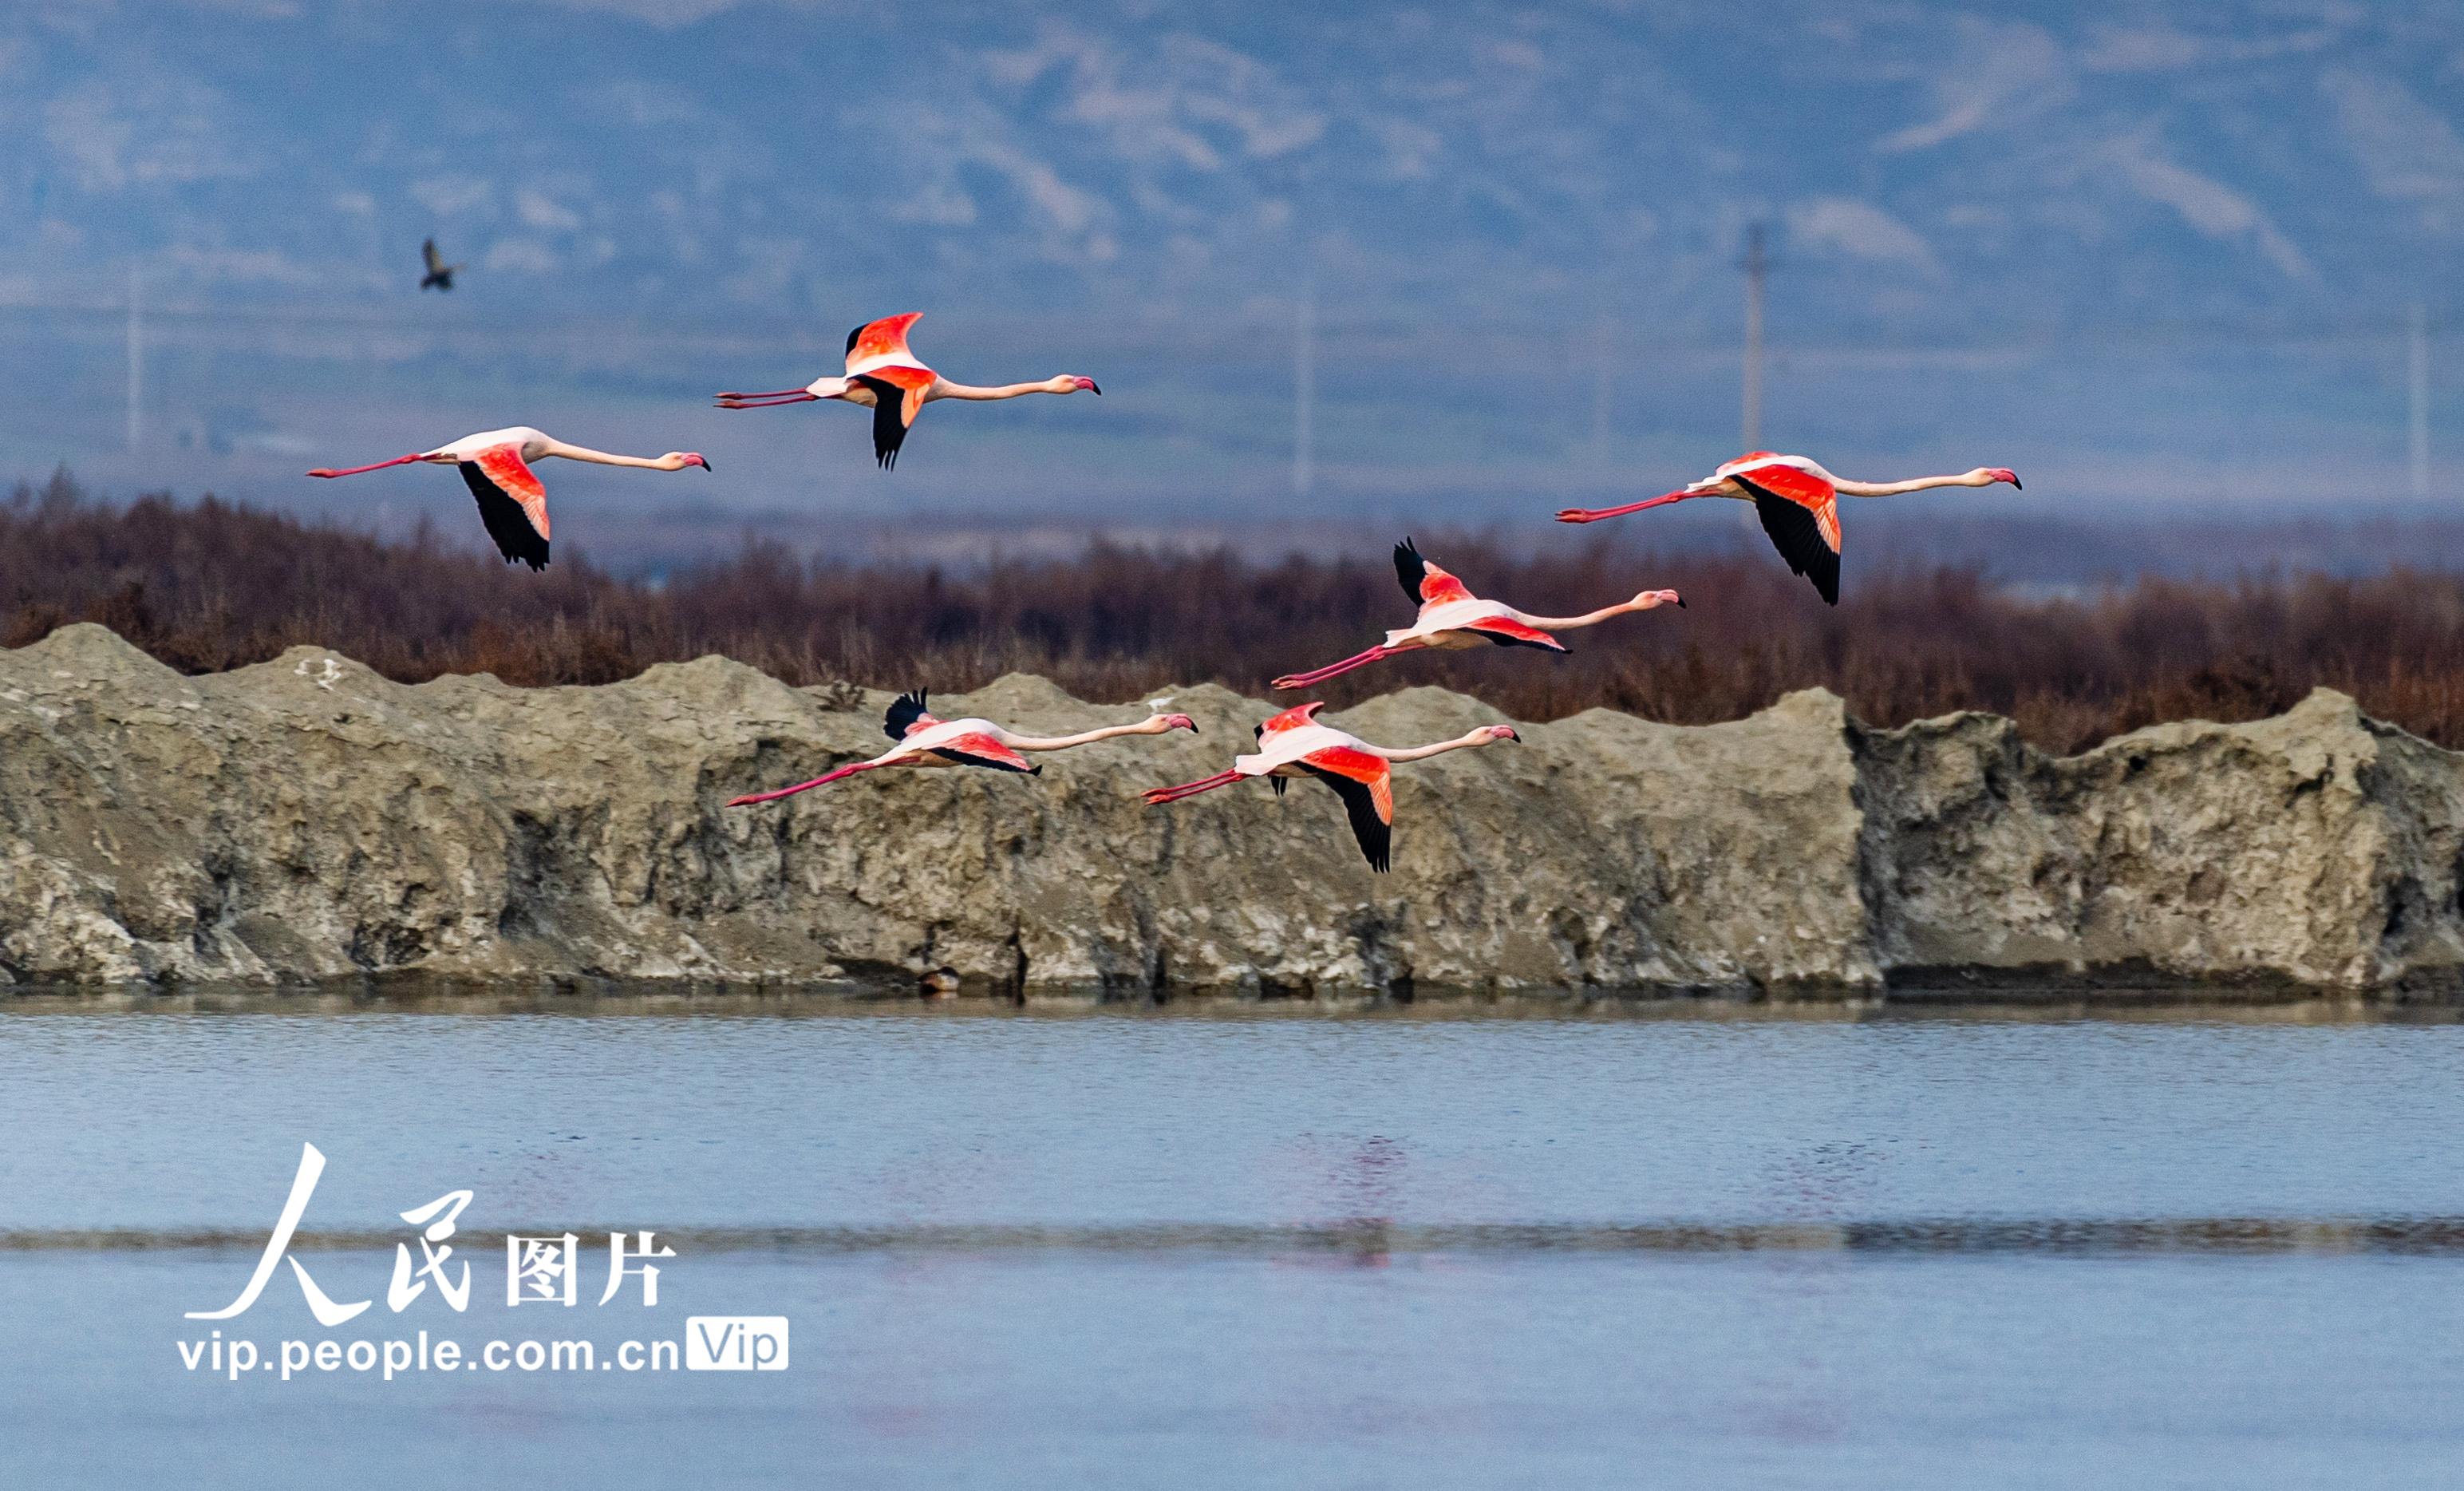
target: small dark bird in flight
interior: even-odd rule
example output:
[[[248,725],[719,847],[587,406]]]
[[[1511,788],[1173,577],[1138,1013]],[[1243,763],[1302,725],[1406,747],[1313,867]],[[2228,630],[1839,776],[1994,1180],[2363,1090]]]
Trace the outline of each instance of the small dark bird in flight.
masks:
[[[423,291],[431,287],[450,292],[453,286],[453,275],[465,266],[445,264],[432,237],[423,241],[423,253],[426,274],[419,286]]]

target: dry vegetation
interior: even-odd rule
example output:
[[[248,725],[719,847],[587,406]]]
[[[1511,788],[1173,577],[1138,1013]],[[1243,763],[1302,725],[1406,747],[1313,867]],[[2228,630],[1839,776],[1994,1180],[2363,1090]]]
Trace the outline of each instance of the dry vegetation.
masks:
[[[301,642],[333,648],[404,681],[478,671],[522,685],[616,681],[656,662],[721,652],[791,681],[962,691],[1013,669],[1045,674],[1086,699],[1124,701],[1169,683],[1214,679],[1264,698],[1266,679],[1351,655],[1411,614],[1382,559],[1287,560],[1258,567],[1227,553],[1172,557],[1099,546],[1067,562],[998,563],[968,572],[819,565],[763,547],[651,587],[566,559],[538,576],[429,534],[396,544],[217,501],[96,504],[63,476],[0,502],[0,646],[24,646],[70,620],[100,621],[171,666],[197,673],[258,662]],[[1683,590],[1690,608],[1627,618],[1572,637],[1572,657],[1492,650],[1400,658],[1332,681],[1320,693],[1339,704],[1408,683],[1433,682],[1480,696],[1520,720],[1546,721],[1598,704],[1681,723],[1730,720],[1807,684],[1833,688],[1865,720],[1890,723],[1971,707],[2014,715],[2036,743],[2067,750],[2156,720],[2254,718],[2285,708],[2318,683],[2353,693],[2368,711],[2452,747],[2464,746],[2464,577],[2399,572],[2359,580],[2309,575],[2221,585],[2146,580],[2079,601],[2022,602],[1964,568],[1884,574],[1873,556],[1835,612],[1771,557],[1661,559],[1613,541],[1567,538],[1541,559],[1513,558],[1477,540],[1421,534],[1425,550],[1480,590],[1543,612],[1571,614],[1661,585]]]

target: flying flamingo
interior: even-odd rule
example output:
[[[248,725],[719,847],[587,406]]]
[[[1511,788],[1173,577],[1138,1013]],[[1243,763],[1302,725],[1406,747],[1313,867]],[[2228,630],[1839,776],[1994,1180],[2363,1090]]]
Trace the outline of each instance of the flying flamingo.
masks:
[[[1139,723],[1101,727],[1063,737],[1034,737],[1018,735],[985,719],[970,718],[944,722],[928,713],[925,691],[900,695],[886,714],[883,730],[895,744],[892,749],[876,758],[845,766],[815,779],[784,789],[733,798],[729,807],[755,805],[785,798],[864,771],[890,767],[929,768],[972,767],[1039,775],[1042,767],[1030,765],[1021,753],[1060,750],[1103,740],[1131,735],[1159,735],[1175,729],[1198,730],[1193,719],[1184,714],[1155,714]]]
[[[927,402],[943,399],[996,401],[1035,393],[1068,394],[1082,390],[1102,393],[1092,378],[1064,374],[1040,382],[980,388],[954,383],[922,365],[907,347],[907,332],[923,315],[919,312],[888,317],[856,328],[847,335],[845,376],[823,376],[802,389],[753,393],[725,391],[714,396],[721,409],[765,408],[810,401],[837,399],[873,410],[873,438],[878,465],[892,469],[904,440]]]
[[[1837,500],[1838,496],[1878,497],[1946,486],[1982,487],[2005,481],[2018,489],[2020,479],[2008,468],[1977,468],[1966,473],[1884,483],[1855,481],[1837,478],[1808,457],[1754,451],[1718,468],[1712,476],[1673,493],[1625,505],[1602,509],[1567,508],[1556,513],[1558,522],[1585,523],[1695,498],[1728,498],[1753,501],[1765,530],[1794,573],[1808,576],[1826,603],[1837,605],[1841,537]]]
[[[1489,644],[1567,651],[1550,633],[1593,626],[1619,615],[1650,610],[1667,603],[1685,604],[1674,590],[1644,590],[1627,601],[1573,617],[1534,616],[1498,602],[1476,598],[1457,577],[1425,560],[1410,538],[1395,546],[1394,563],[1404,592],[1420,608],[1413,627],[1387,633],[1383,644],[1326,667],[1275,679],[1269,686],[1278,690],[1303,688],[1397,654],[1426,648],[1456,650]]]
[[[508,563],[525,562],[534,571],[544,569],[550,560],[550,523],[544,487],[527,462],[550,456],[608,465],[672,471],[694,465],[709,471],[710,463],[698,453],[673,451],[655,458],[613,455],[560,442],[532,427],[514,427],[473,434],[435,449],[355,468],[311,470],[308,477],[338,478],[415,462],[456,465],[476,501],[483,523]]]
[[[1259,753],[1237,756],[1233,768],[1189,784],[1151,790],[1142,794],[1150,807],[1171,803],[1253,777],[1268,777],[1280,797],[1289,777],[1310,776],[1326,782],[1343,799],[1353,832],[1374,872],[1390,869],[1393,811],[1390,764],[1426,759],[1453,750],[1521,739],[1517,732],[1507,724],[1477,727],[1459,738],[1411,749],[1377,746],[1312,720],[1324,702],[1310,701],[1278,713],[1257,727]]]

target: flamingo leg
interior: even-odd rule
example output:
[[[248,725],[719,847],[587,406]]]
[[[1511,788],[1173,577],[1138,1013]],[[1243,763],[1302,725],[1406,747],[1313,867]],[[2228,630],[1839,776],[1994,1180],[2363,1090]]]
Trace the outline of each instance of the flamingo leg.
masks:
[[[1244,778],[1237,768],[1228,769],[1214,776],[1179,786],[1149,790],[1141,795],[1149,806],[1162,805],[1235,783]]]
[[[818,401],[819,396],[800,389],[759,393],[724,392],[715,395],[717,407],[735,409],[771,407],[808,401]]]
[[[1312,671],[1281,677],[1270,681],[1270,688],[1280,691],[1302,688],[1366,665],[1405,650],[1400,648],[1390,648],[1380,645],[1343,660]]]
[[[339,478],[420,461],[426,458],[424,453],[408,455],[392,459],[357,467],[341,469],[319,468],[309,471],[306,475],[313,478]]]
[[[862,771],[891,764],[879,761],[866,761],[841,768],[815,779],[790,787],[766,792],[739,796],[727,803],[729,807],[750,806],[782,799],[836,781]]]
[[[1555,514],[1556,521],[1573,523],[1584,523],[1621,516],[1648,508],[1708,494],[1681,491],[1624,505],[1601,509],[1567,508]]]

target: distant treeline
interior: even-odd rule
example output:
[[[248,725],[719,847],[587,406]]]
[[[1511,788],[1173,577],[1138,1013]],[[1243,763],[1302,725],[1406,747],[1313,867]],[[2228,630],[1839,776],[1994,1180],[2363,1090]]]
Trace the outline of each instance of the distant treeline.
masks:
[[[68,621],[99,621],[171,666],[196,674],[264,661],[296,643],[332,648],[402,681],[482,671],[517,685],[607,683],[659,662],[723,653],[799,685],[834,682],[958,692],[1013,670],[1040,673],[1090,701],[1130,701],[1175,683],[1216,680],[1263,698],[1267,679],[1357,653],[1412,615],[1389,565],[1375,557],[1245,559],[1227,552],[1172,556],[1098,545],[1070,559],[990,563],[966,569],[818,563],[765,545],[651,583],[612,575],[576,557],[535,575],[427,530],[394,542],[217,501],[95,502],[63,474],[0,501],[0,646],[25,646]],[[1420,533],[1420,547],[1480,592],[1543,614],[1574,614],[1658,586],[1680,589],[1689,603],[1567,635],[1573,656],[1499,649],[1397,657],[1316,690],[1338,705],[1415,682],[1473,693],[1519,720],[1547,721],[1597,705],[1684,724],[1734,719],[1805,685],[1831,687],[1865,721],[1888,724],[1970,707],[2015,716],[2034,742],[2069,750],[2158,720],[2255,718],[2283,709],[2320,683],[2353,693],[2367,711],[2448,746],[2464,746],[2464,576],[2399,571],[2363,579],[2298,574],[2222,584],[2147,579],[2066,600],[2020,599],[1971,568],[1900,569],[1850,543],[1848,592],[1834,611],[1771,557],[1653,556],[1623,535],[1571,535],[1543,558],[1514,557],[1475,539]]]

